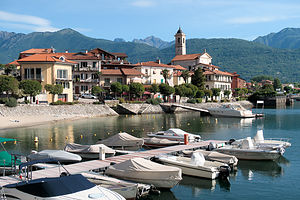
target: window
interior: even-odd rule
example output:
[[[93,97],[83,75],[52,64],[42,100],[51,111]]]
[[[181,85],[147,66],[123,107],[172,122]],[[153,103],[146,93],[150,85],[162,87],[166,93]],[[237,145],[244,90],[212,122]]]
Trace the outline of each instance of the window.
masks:
[[[110,78],[105,78],[104,80],[104,84],[105,86],[109,86],[110,84]]]
[[[70,86],[69,82],[56,82],[56,85],[62,85],[64,89],[69,89],[70,87]]]
[[[81,88],[81,92],[85,92],[88,91],[88,86],[86,85],[82,85]]]
[[[67,70],[57,70],[57,79],[67,79],[68,75],[68,74]]]
[[[98,79],[98,74],[91,74],[91,79]]]
[[[36,68],[36,78],[37,80],[41,80],[42,78],[41,72],[41,68]]]
[[[178,38],[178,43],[180,43],[180,38]]]
[[[153,70],[153,74],[156,74],[156,72],[157,71]]]
[[[185,40],[183,37],[183,42],[184,44]]]
[[[149,75],[148,74],[148,69],[145,69],[145,74]]]
[[[97,62],[93,62],[93,68],[96,68]]]
[[[87,67],[87,62],[81,62],[81,68]]]
[[[123,83],[123,78],[117,78],[117,82],[121,83],[122,85]]]

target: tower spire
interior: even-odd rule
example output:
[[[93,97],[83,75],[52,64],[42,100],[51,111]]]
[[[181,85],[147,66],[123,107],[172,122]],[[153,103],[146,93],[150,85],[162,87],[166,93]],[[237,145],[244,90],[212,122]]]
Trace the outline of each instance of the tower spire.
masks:
[[[179,28],[176,34],[175,35],[175,55],[185,55],[186,53],[186,43],[185,38],[186,40],[186,36],[183,32],[180,25],[179,24]]]

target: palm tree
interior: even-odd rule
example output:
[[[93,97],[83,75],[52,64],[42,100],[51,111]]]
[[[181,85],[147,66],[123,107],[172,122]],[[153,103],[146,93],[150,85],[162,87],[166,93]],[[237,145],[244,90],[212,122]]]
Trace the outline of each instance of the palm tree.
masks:
[[[181,77],[183,78],[185,83],[187,83],[188,79],[190,76],[190,72],[187,70],[183,70],[185,71],[182,71]]]
[[[170,78],[169,71],[170,70],[164,69],[162,70],[162,74],[164,78],[166,84],[168,84],[167,79],[169,79]]]

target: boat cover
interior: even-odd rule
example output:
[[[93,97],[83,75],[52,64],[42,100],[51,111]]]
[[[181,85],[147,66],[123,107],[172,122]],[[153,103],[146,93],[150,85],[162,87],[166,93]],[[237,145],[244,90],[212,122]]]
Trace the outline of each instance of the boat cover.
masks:
[[[144,140],[142,138],[138,138],[128,134],[128,133],[123,132],[112,136],[104,140],[98,141],[97,144],[105,144],[106,146],[113,147],[117,147],[117,146],[121,147],[136,146],[140,146],[144,144]]]
[[[78,155],[61,150],[44,150],[42,151],[28,155],[28,158],[33,161],[33,160],[50,159],[56,160],[62,162],[79,162],[83,159]]]
[[[221,153],[214,151],[208,151],[198,150],[195,152],[200,151],[202,153],[207,160],[212,160],[225,163],[228,164],[235,163],[237,162],[237,158],[234,156]]]
[[[154,144],[169,145],[176,145],[181,143],[178,141],[174,141],[166,139],[162,139],[154,137],[150,138],[144,138],[144,143],[147,144],[145,143],[150,144]]]
[[[143,180],[151,179],[152,180],[180,180],[182,179],[181,175],[182,175],[181,169],[174,167],[162,165],[142,158],[134,158],[124,162],[110,166],[106,171],[105,173],[113,176],[125,178],[133,178]]]
[[[104,149],[106,154],[115,154],[115,150],[112,149],[103,144],[88,145],[84,145],[73,143],[69,143],[65,146],[64,150],[69,152],[76,153],[91,153],[91,154],[95,153],[99,154],[99,149],[100,147]]]

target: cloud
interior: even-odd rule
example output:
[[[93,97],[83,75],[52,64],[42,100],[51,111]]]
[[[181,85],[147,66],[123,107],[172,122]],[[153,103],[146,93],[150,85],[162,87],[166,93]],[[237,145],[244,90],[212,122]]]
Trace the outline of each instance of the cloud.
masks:
[[[139,0],[132,2],[131,6],[132,5],[136,7],[150,7],[155,6],[155,2],[148,0]]]
[[[245,24],[262,23],[276,21],[281,20],[285,20],[295,18],[299,18],[299,16],[263,16],[259,17],[242,17],[234,18],[226,20],[227,23],[236,24]]]
[[[59,29],[52,26],[50,21],[46,19],[34,16],[17,14],[13,13],[6,12],[4,11],[0,11],[0,21],[1,21],[6,23],[3,23],[11,26],[17,26],[22,27],[29,30],[36,31],[44,32],[45,31],[55,31],[59,30]]]

